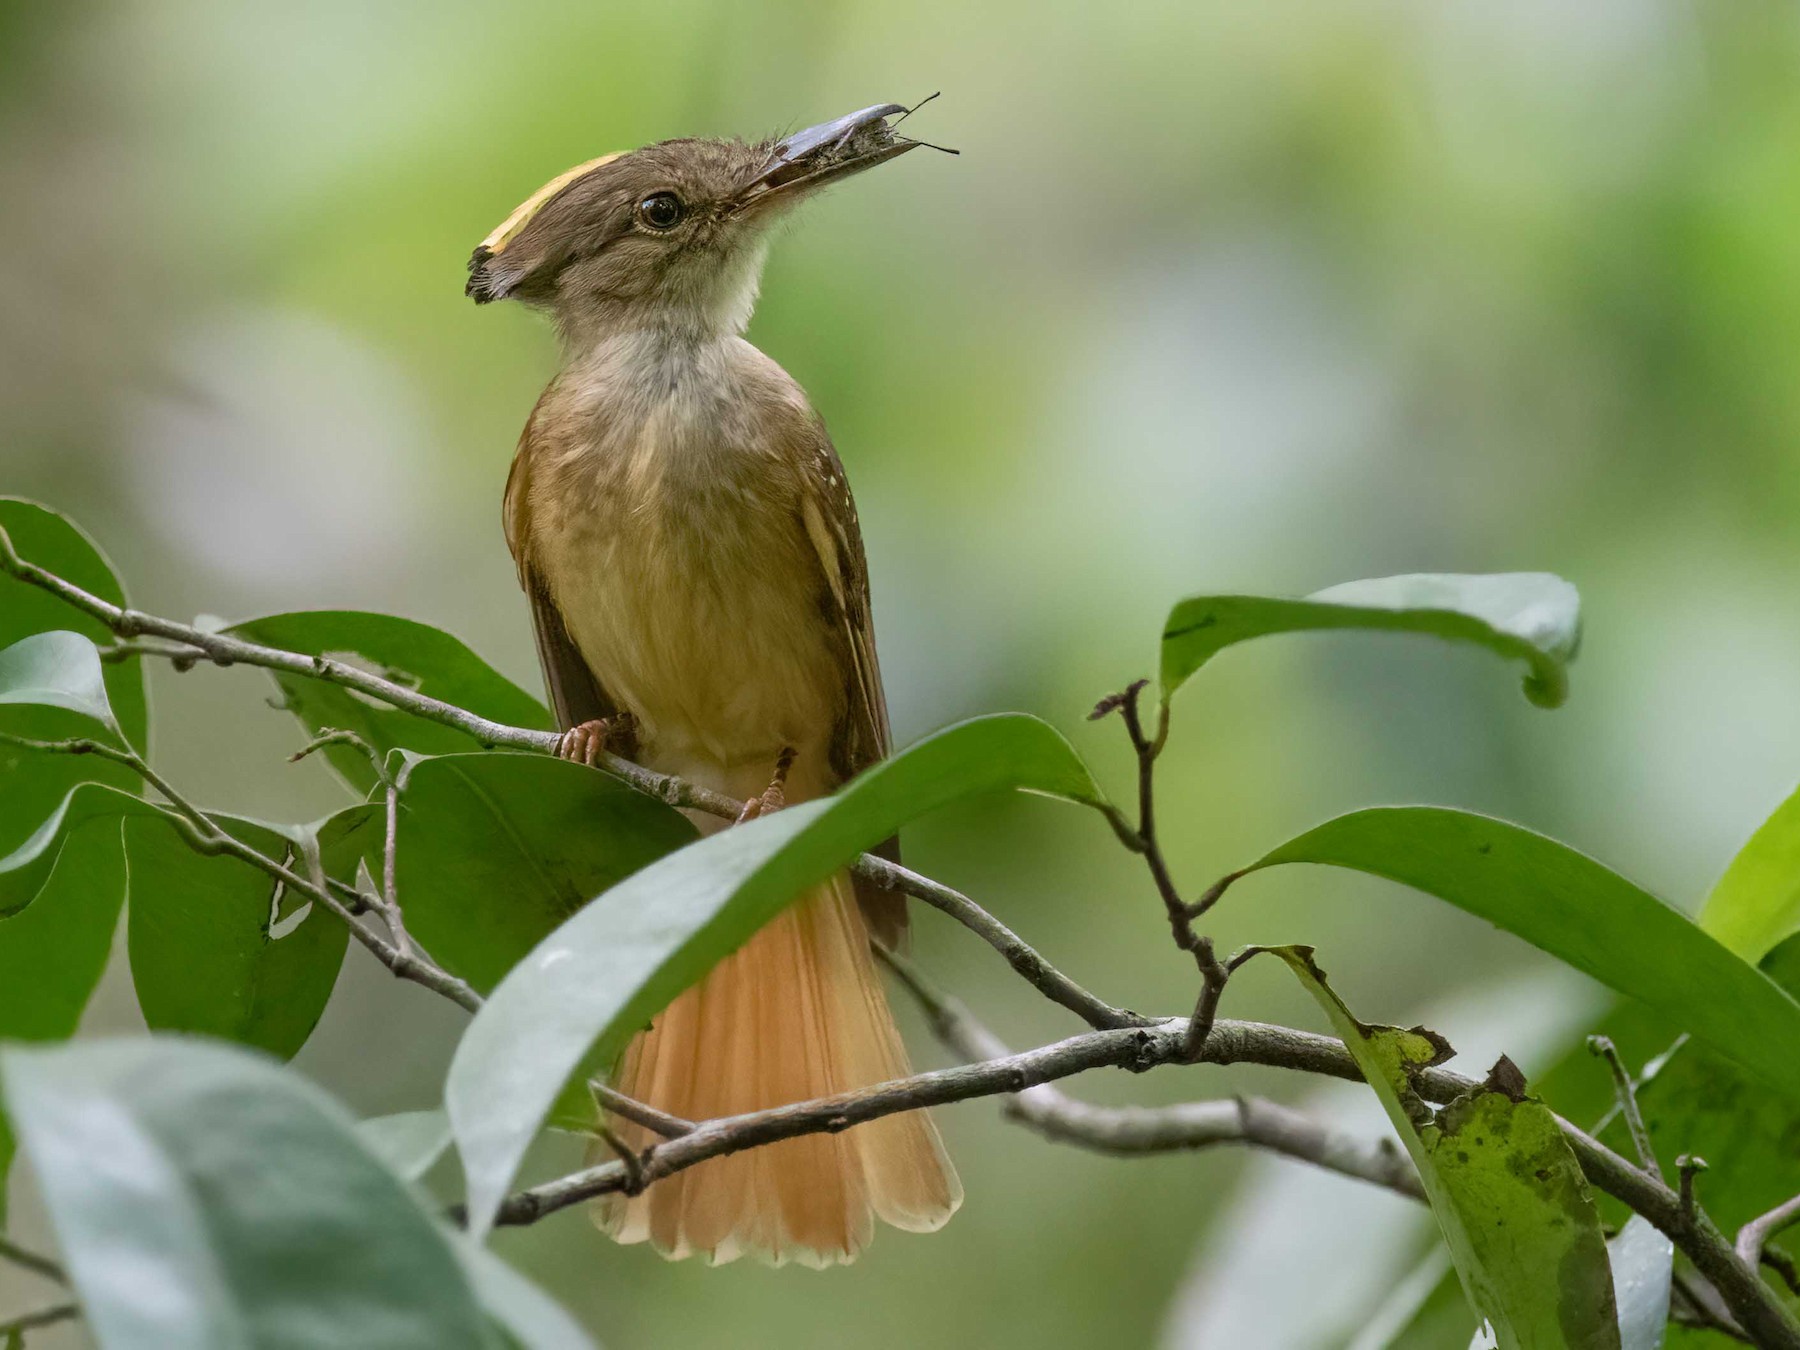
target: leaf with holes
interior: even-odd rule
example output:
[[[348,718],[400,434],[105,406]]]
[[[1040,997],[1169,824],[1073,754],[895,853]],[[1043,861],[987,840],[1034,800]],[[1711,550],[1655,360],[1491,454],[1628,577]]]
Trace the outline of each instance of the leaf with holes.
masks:
[[[1421,1028],[1405,1030],[1359,1022],[1327,984],[1308,947],[1266,948],[1286,962],[1323,1009],[1378,1097],[1415,1163],[1469,1300],[1492,1327],[1502,1350],[1619,1350],[1620,1340],[1611,1272],[1597,1210],[1582,1172],[1551,1110],[1526,1092],[1519,1071],[1503,1058],[1487,1082],[1435,1111],[1417,1095],[1412,1079],[1453,1053],[1442,1038]]]
[[[1553,839],[1488,816],[1436,807],[1389,807],[1359,811],[1335,818],[1278,847],[1235,876],[1282,864],[1312,863],[1356,870],[1409,885],[1510,931],[1575,968],[1652,1008],[1796,1101],[1800,1101],[1800,1003],[1751,965],[1734,955],[1681,913],[1593,859]]]
[[[300,1049],[324,1012],[344,959],[349,930],[339,917],[314,903],[287,893],[284,885],[250,864],[232,856],[201,854],[165,819],[133,819],[124,824],[129,873],[128,948],[133,980],[145,1019],[153,1030],[200,1033],[245,1044],[287,1059]],[[333,850],[329,857],[309,858],[310,833],[303,829],[287,832],[256,822],[215,814],[215,823],[238,840],[302,874],[353,876],[357,852]],[[358,807],[356,813],[373,814],[373,807]]]

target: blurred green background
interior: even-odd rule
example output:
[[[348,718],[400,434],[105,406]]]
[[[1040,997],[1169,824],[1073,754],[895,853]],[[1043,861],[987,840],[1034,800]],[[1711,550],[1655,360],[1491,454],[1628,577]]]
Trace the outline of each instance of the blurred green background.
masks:
[[[448,628],[536,690],[529,626],[498,524],[511,446],[555,356],[548,329],[518,306],[477,309],[461,295],[468,250],[523,197],[575,161],[674,134],[763,134],[943,89],[914,125],[962,156],[911,155],[812,206],[775,249],[751,337],[802,381],[831,426],[860,498],[894,724],[902,742],[964,715],[1020,707],[1055,721],[1122,787],[1119,728],[1083,722],[1094,698],[1149,670],[1168,603],[1199,589],[1295,592],[1392,571],[1552,569],[1581,585],[1589,627],[1570,705],[1542,714],[1488,658],[1415,641],[1300,639],[1236,651],[1182,694],[1163,790],[1170,850],[1191,890],[1327,814],[1374,801],[1431,800],[1493,811],[1559,834],[1691,909],[1734,849],[1800,776],[1800,534],[1800,14],[1788,3],[1141,3],[436,3],[64,0],[0,6],[0,487],[72,512],[114,556],[137,603],[179,616],[353,606],[401,612]],[[858,1266],[833,1273],[676,1265],[604,1242],[575,1214],[500,1240],[613,1347],[1335,1345],[1406,1257],[1401,1203],[1222,1153],[1115,1162],[1033,1140],[979,1102],[941,1113],[969,1200],[940,1235],[883,1234]],[[1431,1014],[1458,1045],[1544,1064],[1555,1028],[1592,1017],[1593,991],[1508,938],[1408,892],[1303,870],[1245,883],[1218,915],[1224,942],[1311,940],[1362,1013],[1400,1023]],[[1145,880],[1098,823],[1025,798],[922,823],[907,838],[913,864],[964,887],[1107,998],[1147,1011],[1182,1011],[1193,993]],[[254,674],[152,672],[161,766],[204,802],[278,820],[315,817],[343,798],[320,766],[283,763],[300,738]],[[430,1104],[461,1018],[355,955],[300,1067],[368,1114]],[[919,959],[1019,1046],[1076,1030],[963,933],[928,913],[916,922]],[[1152,1102],[1310,1084],[1209,1070],[1082,1081],[1091,1100]],[[1280,971],[1248,969],[1225,1013],[1316,1023]],[[122,967],[89,1012],[94,1032],[135,1024]],[[576,1151],[550,1146],[534,1166],[568,1167]],[[917,1060],[943,1059],[909,1019]]]

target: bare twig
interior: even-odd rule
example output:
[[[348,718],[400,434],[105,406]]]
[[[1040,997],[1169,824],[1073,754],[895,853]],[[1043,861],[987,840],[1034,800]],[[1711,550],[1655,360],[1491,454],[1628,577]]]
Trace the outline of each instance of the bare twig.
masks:
[[[1134,830],[1115,822],[1115,829],[1126,846],[1143,857],[1165,908],[1173,939],[1179,948],[1192,954],[1201,977],[1202,986],[1189,1022],[1183,1051],[1190,1063],[1199,1058],[1212,1027],[1232,967],[1218,959],[1211,937],[1196,933],[1192,921],[1216,900],[1222,886],[1192,906],[1182,898],[1165,856],[1157,830],[1155,800],[1155,763],[1168,738],[1169,705],[1159,700],[1157,729],[1151,735],[1144,732],[1138,699],[1149,681],[1137,680],[1122,691],[1099,701],[1089,716],[1091,721],[1117,712],[1121,716],[1137,762],[1138,821]]]
[[[1662,1175],[1650,1134],[1644,1122],[1637,1102],[1632,1078],[1612,1040],[1604,1035],[1591,1035],[1587,1042],[1590,1052],[1606,1061],[1614,1080],[1615,1095],[1640,1165],[1645,1171],[1658,1177]]]
[[[943,909],[976,932],[1047,996],[1101,1028],[1034,1050],[811,1102],[696,1124],[692,1130],[655,1145],[641,1157],[645,1183],[712,1157],[803,1133],[840,1130],[878,1116],[987,1095],[1014,1093],[1108,1064],[1138,1071],[1169,1063],[1259,1063],[1353,1079],[1361,1077],[1341,1042],[1292,1029],[1216,1018],[1217,998],[1203,995],[1190,1018],[1152,1020],[1109,1006],[1069,980],[973,902],[886,861],[866,856],[855,865],[859,874]],[[341,685],[406,712],[460,730],[485,747],[553,753],[557,733],[505,726],[331,658],[285,651],[116,606],[21,558],[4,530],[0,529],[0,571],[44,590],[99,621],[122,640],[118,656],[158,656],[178,663],[244,664]],[[1719,1295],[1731,1317],[1757,1344],[1800,1350],[1800,1326],[1693,1200],[1691,1167],[1684,1167],[1679,1194],[1566,1121],[1561,1127],[1590,1181],[1667,1233]],[[134,756],[131,766],[166,798],[192,844],[203,851],[230,853],[324,905],[349,923],[353,934],[397,974],[417,981],[470,1009],[481,1001],[471,989],[357,923],[330,885],[315,885],[227,834]],[[1149,860],[1177,942],[1208,970],[1191,925],[1236,877],[1227,877],[1191,906],[1181,901],[1155,838],[1154,802],[1135,830],[1115,808],[1103,812],[1123,842]],[[625,1165],[618,1161],[515,1194],[504,1205],[503,1222],[527,1222],[591,1196],[621,1189],[629,1182]],[[741,802],[607,754],[597,766],[669,805],[736,819]],[[1140,762],[1140,799],[1145,771],[1167,740],[1166,706],[1154,733],[1146,736],[1135,709],[1136,686],[1113,704],[1126,718]],[[1431,1101],[1446,1101],[1476,1084],[1439,1067],[1419,1076],[1419,1090]],[[74,753],[107,753],[98,742],[84,742]],[[148,637],[177,645],[173,650],[142,641]]]
[[[219,665],[241,664],[341,685],[411,714],[465,732],[484,746],[554,754],[560,734],[499,724],[342,661],[271,647],[114,605],[19,557],[4,528],[0,528],[0,570],[46,591],[92,617],[129,642],[147,634],[183,645],[179,653],[139,645],[132,654],[175,658],[197,653]],[[1002,923],[956,891],[880,857],[864,853],[852,870],[873,884],[917,898],[964,924],[1000,953],[1014,969],[1052,1000],[1076,1013],[1092,1026],[1113,1028],[1138,1024],[1144,1019],[1105,1003],[1069,979]],[[603,752],[595,766],[669,805],[736,820],[743,802]]]
[[[80,1315],[80,1307],[72,1302],[64,1302],[0,1321],[0,1339],[14,1334],[49,1326],[73,1319]]]
[[[614,1154],[625,1170],[625,1178],[620,1189],[626,1196],[635,1196],[642,1193],[648,1183],[645,1177],[643,1158],[629,1146],[608,1126],[600,1124],[595,1132]]]
[[[170,645],[152,641],[134,640],[122,640],[98,648],[98,654],[103,663],[116,664],[133,659],[151,657],[169,660],[176,672],[186,672],[201,660],[206,659],[206,653],[196,648],[182,644]],[[230,664],[221,660],[220,665]]]
[[[1003,1114],[1050,1139],[1109,1154],[1132,1155],[1238,1144],[1260,1148],[1396,1191],[1412,1199],[1426,1198],[1411,1160],[1386,1137],[1369,1143],[1344,1136],[1290,1108],[1261,1097],[1241,1097],[1156,1108],[1106,1108],[1076,1101],[1048,1083],[1026,1089],[1007,1101]],[[1013,1053],[957,1000],[934,987],[910,962],[877,944],[875,951],[920,1003],[937,1037],[966,1061],[998,1060]]]
[[[352,935],[396,976],[413,981],[473,1012],[482,1002],[470,985],[416,954],[405,952],[360,922],[329,885],[317,884],[231,835],[163,778],[135,750],[118,748],[83,737],[64,741],[33,741],[8,735],[5,739],[39,751],[95,755],[129,767],[166,800],[187,826],[188,841],[201,853],[233,855],[331,911],[347,925]]]
[[[1800,1220],[1800,1194],[1744,1224],[1737,1235],[1735,1249],[1740,1259],[1753,1269],[1760,1264],[1767,1264],[1778,1273],[1793,1292],[1800,1295],[1800,1278],[1790,1257],[1769,1245],[1775,1236]]]
[[[1114,1029],[1148,1024],[1151,1019],[1109,1005],[1061,972],[1002,922],[965,895],[888,860],[866,853],[851,867],[854,874],[888,890],[894,890],[918,899],[954,919],[1000,953],[1013,970],[1051,1001],[1076,1013],[1093,1028]]]
[[[1714,1331],[1746,1344],[1754,1343],[1732,1316],[1717,1291],[1691,1273],[1676,1266],[1671,1275],[1674,1297],[1671,1301],[1670,1320],[1682,1325]]]
[[[1682,1154],[1676,1160],[1679,1182],[1679,1202],[1682,1213],[1691,1222],[1698,1216],[1699,1211],[1695,1194],[1695,1179],[1698,1174],[1707,1170],[1708,1165],[1704,1159],[1694,1155]]]
[[[22,1268],[59,1283],[68,1284],[67,1276],[61,1265],[48,1257],[17,1244],[0,1233],[0,1257]]]
[[[590,1091],[600,1106],[613,1113],[665,1138],[676,1138],[693,1132],[696,1127],[694,1122],[660,1111],[601,1082],[589,1082]]]
[[[356,750],[368,760],[378,778],[385,781],[388,776],[380,754],[362,736],[351,730],[332,728],[324,728],[300,749],[287,757],[289,763],[297,763],[330,746],[343,745]]]
[[[1121,1067],[1137,1072],[1182,1061],[1189,1018],[1158,1019],[1143,1027],[1090,1031],[1037,1049],[770,1110],[700,1122],[692,1132],[653,1147],[644,1154],[645,1177],[651,1182],[711,1158],[802,1134],[835,1131],[890,1114],[986,1096],[1014,1093],[1101,1067]],[[1679,1194],[1561,1117],[1558,1123],[1590,1182],[1645,1217],[1672,1240],[1719,1293],[1733,1316],[1760,1345],[1800,1350],[1800,1329],[1772,1290],[1744,1263],[1700,1208],[1684,1208]],[[1348,1050],[1335,1038],[1269,1024],[1218,1019],[1205,1045],[1202,1063],[1255,1063],[1361,1082],[1362,1076]],[[623,1165],[611,1162],[515,1193],[501,1207],[498,1222],[527,1225],[568,1206],[621,1188],[625,1180]],[[1480,1086],[1476,1080],[1440,1067],[1419,1073],[1416,1087],[1427,1100],[1443,1104]]]
[[[396,949],[404,957],[413,957],[418,954],[405,926],[397,892],[397,832],[399,809],[399,787],[391,778],[385,781],[385,831],[382,868],[381,899],[381,913]]]

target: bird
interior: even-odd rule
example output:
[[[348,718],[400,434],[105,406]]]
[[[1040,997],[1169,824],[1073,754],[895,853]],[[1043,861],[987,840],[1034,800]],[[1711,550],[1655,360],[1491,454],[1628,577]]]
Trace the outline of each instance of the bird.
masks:
[[[561,341],[561,364],[528,418],[508,477],[503,510],[506,538],[529,602],[540,665],[560,729],[557,754],[592,766],[604,750],[746,802],[740,821],[828,793],[890,753],[891,736],[872,620],[867,562],[850,483],[822,420],[797,382],[745,338],[774,226],[823,189],[922,145],[894,130],[909,109],[884,103],[768,141],[678,138],[582,163],[535,192],[473,251],[465,293],[479,303],[513,298],[550,315]],[[893,948],[906,937],[905,897],[856,884],[846,870],[806,892],[665,1009],[627,1048],[612,1077],[614,1089],[682,1119],[704,1120],[821,1097],[906,1076],[911,1070],[871,953],[870,937]],[[594,1222],[621,1243],[650,1242],[663,1256],[830,1266],[851,1262],[872,1238],[875,1219],[909,1232],[939,1229],[961,1204],[962,1188],[929,1113],[915,1111],[728,1155],[594,1203]],[[657,1141],[642,1125],[612,1117],[613,1145],[637,1151]],[[690,811],[703,835],[735,823]]]

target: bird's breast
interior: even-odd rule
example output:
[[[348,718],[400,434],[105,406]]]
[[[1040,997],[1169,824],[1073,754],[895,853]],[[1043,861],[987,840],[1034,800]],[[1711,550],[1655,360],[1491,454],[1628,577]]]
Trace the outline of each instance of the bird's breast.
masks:
[[[784,472],[780,450],[742,432],[742,419],[722,419],[740,432],[730,439],[717,435],[718,419],[683,417],[680,409],[663,407],[628,431],[569,448],[545,469],[541,502],[533,492],[534,554],[578,648],[606,692],[639,720],[639,744],[645,763],[746,797],[760,791],[782,746],[799,749],[801,779],[819,776],[845,699],[845,685],[819,603],[819,565],[804,532],[794,485]]]

